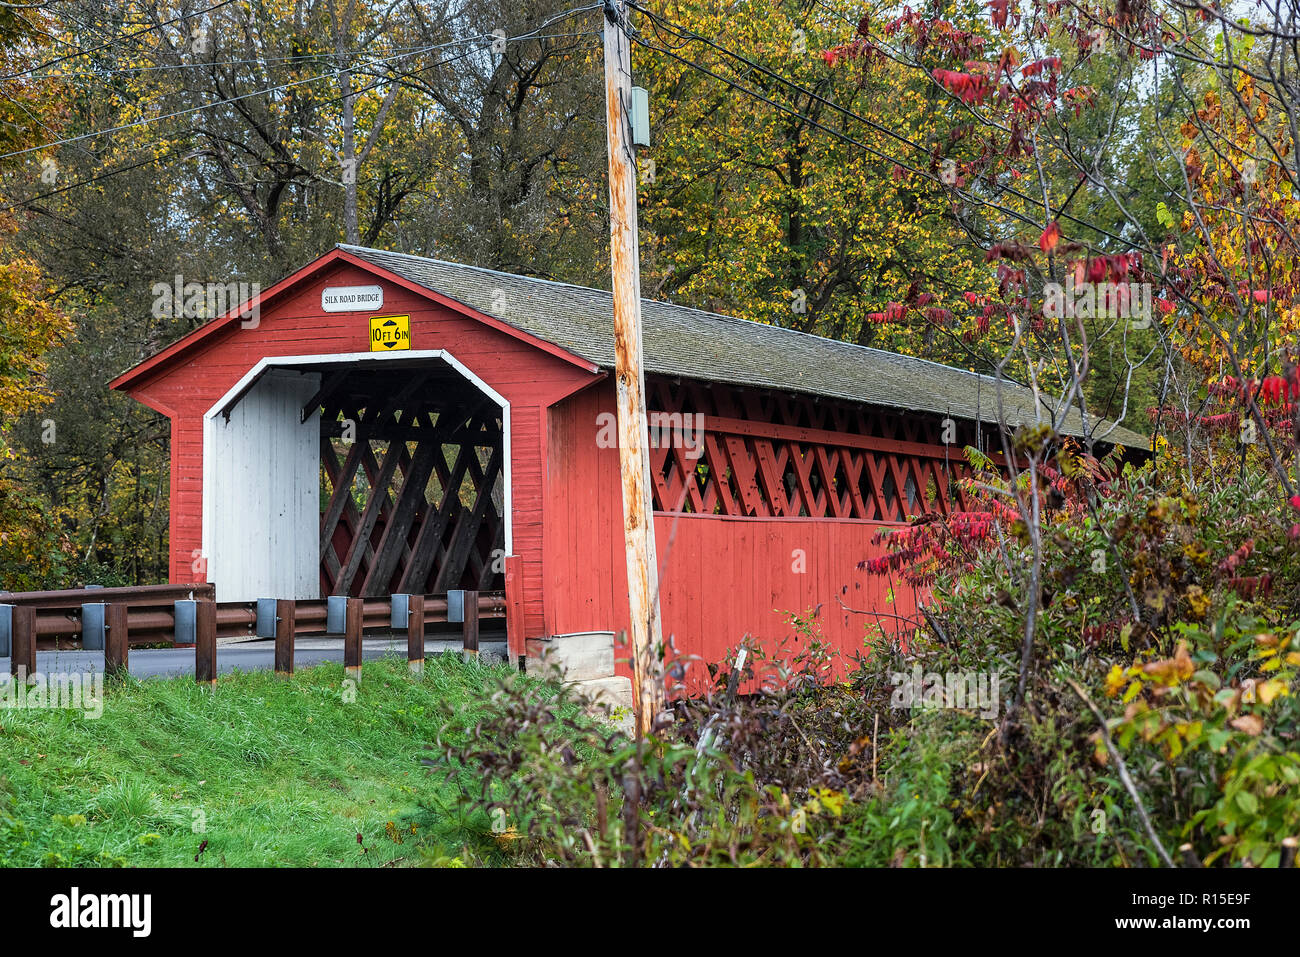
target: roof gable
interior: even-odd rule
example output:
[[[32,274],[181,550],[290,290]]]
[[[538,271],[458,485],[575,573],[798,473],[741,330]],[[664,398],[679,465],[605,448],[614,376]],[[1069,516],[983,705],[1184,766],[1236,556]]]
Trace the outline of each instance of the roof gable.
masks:
[[[380,279],[394,283],[421,296],[532,345],[589,372],[600,371],[598,365],[495,317],[479,312],[471,306],[353,254],[343,247],[339,246],[274,284],[249,301],[240,303],[226,313],[200,326],[111,380],[108,387],[117,390],[129,390],[164,370],[181,357],[234,327],[253,308],[263,312],[335,263],[345,263],[355,266]]]

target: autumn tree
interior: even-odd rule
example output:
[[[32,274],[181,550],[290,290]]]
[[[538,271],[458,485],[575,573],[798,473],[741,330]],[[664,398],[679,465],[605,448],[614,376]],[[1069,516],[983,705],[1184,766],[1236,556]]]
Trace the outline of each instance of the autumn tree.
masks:
[[[1011,569],[1022,630],[1017,691],[1003,733],[1014,727],[1035,662],[1038,618],[1047,601],[1042,573],[1064,487],[1070,484],[1095,516],[1101,484],[1057,436],[1060,419],[1074,406],[1093,426],[1083,452],[1091,454],[1106,429],[1088,385],[1099,344],[1118,341],[1128,369],[1155,364],[1161,391],[1152,409],[1158,450],[1167,447],[1161,428],[1182,445],[1184,467],[1169,477],[1193,489],[1221,478],[1196,466],[1194,450],[1216,417],[1202,414],[1212,401],[1236,405],[1231,436],[1244,470],[1249,455],[1266,467],[1279,492],[1276,508],[1288,522],[1300,505],[1289,470],[1297,439],[1294,304],[1296,194],[1294,50],[1285,40],[1296,13],[1279,7],[1261,21],[1235,20],[1213,7],[1172,3],[1079,4],[995,1],[986,5],[987,25],[939,8],[904,9],[879,20],[863,17],[851,39],[828,52],[828,59],[864,75],[883,60],[902,67],[940,93],[946,108],[934,119],[930,176],[955,167],[957,201],[986,207],[995,237],[985,256],[999,277],[999,293],[985,308],[1015,333],[999,366],[1020,354],[1044,403],[1038,424],[1002,432],[1008,477],[990,478],[988,487],[1017,511],[1009,531],[1027,553],[1024,570]],[[1141,203],[1122,173],[1140,165],[1153,172],[1161,191],[1155,204]],[[1103,92],[1088,65],[1101,56],[1112,61]],[[1279,431],[1263,410],[1269,401],[1280,406],[1286,428]],[[1173,599],[1161,585],[1154,600],[1163,606]],[[1132,620],[1143,612],[1129,587]],[[1126,583],[1142,580],[1138,570],[1124,569]],[[1163,453],[1157,466],[1175,464]]]
[[[4,247],[0,259],[0,567],[0,588],[19,589],[45,578],[66,554],[65,541],[52,515],[42,512],[33,496],[16,477],[21,453],[11,442],[16,421],[46,406],[51,398],[46,377],[48,351],[67,337],[70,327],[67,317],[49,304],[51,285],[36,262],[13,247],[13,239],[22,222],[9,205],[0,208],[0,234]],[[6,155],[0,162],[0,175],[6,180],[20,179],[49,185],[57,180],[58,168],[50,158],[28,150],[42,136],[58,130],[62,123],[63,102],[60,89],[31,79],[31,69],[39,49],[36,42],[46,21],[40,11],[24,10],[0,6],[0,68],[8,90],[0,106],[0,143]],[[41,425],[46,440],[55,438],[55,423],[48,420]]]
[[[842,35],[843,21],[804,4],[690,1],[645,8],[638,21],[637,70],[652,94],[653,145],[642,157],[643,257],[650,294],[822,335],[970,364],[980,362],[971,347],[977,328],[966,294],[995,291],[978,241],[982,223],[960,221],[942,184],[910,176],[907,167],[927,158],[907,143],[920,143],[932,105],[925,85],[884,67],[853,72],[832,68],[821,54]],[[915,319],[920,335],[897,335],[903,316]],[[834,3],[831,8],[847,15],[851,7]]]

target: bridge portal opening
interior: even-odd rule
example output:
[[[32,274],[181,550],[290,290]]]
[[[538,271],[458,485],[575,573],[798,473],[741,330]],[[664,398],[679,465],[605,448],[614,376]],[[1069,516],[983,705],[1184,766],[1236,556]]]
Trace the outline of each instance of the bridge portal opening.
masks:
[[[272,358],[264,360],[206,415],[204,448],[204,556],[220,600],[250,600],[260,597],[314,598],[329,595],[376,597],[397,593],[441,594],[453,589],[503,590],[504,560],[510,548],[508,405],[446,352],[429,352],[377,356],[369,354]]]

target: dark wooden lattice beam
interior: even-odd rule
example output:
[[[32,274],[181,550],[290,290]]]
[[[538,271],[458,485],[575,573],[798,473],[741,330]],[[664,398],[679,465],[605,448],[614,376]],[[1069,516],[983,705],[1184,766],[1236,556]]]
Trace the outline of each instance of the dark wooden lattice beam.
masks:
[[[480,527],[491,504],[492,488],[502,467],[502,453],[500,445],[492,449],[488,464],[476,482],[477,494],[472,509],[461,511],[454,534],[447,550],[447,556],[434,581],[433,592],[439,593],[451,587],[450,583],[459,582],[464,575],[470,549],[477,538]],[[471,470],[478,470],[476,457],[471,464]]]

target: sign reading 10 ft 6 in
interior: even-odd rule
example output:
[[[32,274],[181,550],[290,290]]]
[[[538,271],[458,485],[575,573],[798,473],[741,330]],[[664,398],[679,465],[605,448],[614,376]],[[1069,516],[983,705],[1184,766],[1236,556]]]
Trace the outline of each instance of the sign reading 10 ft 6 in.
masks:
[[[370,351],[385,352],[389,351],[406,350],[410,348],[410,315],[399,315],[397,316],[378,316],[370,318]]]

